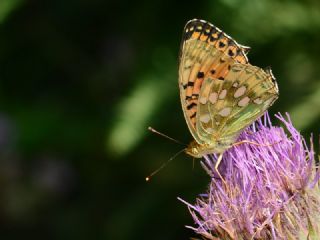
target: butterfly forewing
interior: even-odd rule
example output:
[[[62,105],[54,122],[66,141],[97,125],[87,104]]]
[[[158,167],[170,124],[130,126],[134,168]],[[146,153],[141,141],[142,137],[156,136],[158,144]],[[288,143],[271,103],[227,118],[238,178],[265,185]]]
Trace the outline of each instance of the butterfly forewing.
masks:
[[[207,91],[209,91],[207,86],[205,91],[202,91],[204,81],[205,81],[216,82],[215,87],[221,87],[223,82],[231,67],[235,63],[247,64],[247,58],[245,54],[248,48],[240,45],[219,29],[207,22],[200,20],[191,20],[186,25],[184,31],[180,52],[179,77],[180,96],[184,115],[191,133],[198,143],[205,143],[208,138],[203,138],[201,133],[200,135],[196,127],[197,119],[201,118],[198,112],[199,98],[204,99],[202,95]],[[207,127],[208,135],[212,133],[211,129]],[[213,114],[208,111],[203,114]],[[213,125],[212,129],[216,129]],[[209,82],[205,85],[211,84]]]

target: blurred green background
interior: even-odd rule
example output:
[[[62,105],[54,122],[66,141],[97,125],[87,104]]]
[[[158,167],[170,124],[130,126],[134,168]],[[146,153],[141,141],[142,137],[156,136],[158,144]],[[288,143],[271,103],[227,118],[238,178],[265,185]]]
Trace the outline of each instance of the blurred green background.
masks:
[[[181,109],[177,81],[178,50],[184,24],[190,19],[201,18],[211,22],[233,37],[240,43],[252,47],[249,57],[252,64],[262,67],[271,66],[279,84],[280,98],[271,109],[272,114],[279,111],[290,113],[296,127],[307,137],[312,131],[318,137],[320,112],[320,2],[316,0],[299,1],[259,0],[201,0],[192,2],[162,0],[146,1],[58,0],[54,1],[26,0],[0,0],[0,147],[0,239],[18,239],[30,237],[37,239],[185,239],[195,235],[183,226],[193,224],[186,206],[177,200],[178,195],[192,204],[197,195],[204,192],[209,179],[196,161],[193,169],[191,157],[182,154],[148,183],[143,179],[182,148],[178,145],[147,131],[149,125],[186,143],[191,140]]]

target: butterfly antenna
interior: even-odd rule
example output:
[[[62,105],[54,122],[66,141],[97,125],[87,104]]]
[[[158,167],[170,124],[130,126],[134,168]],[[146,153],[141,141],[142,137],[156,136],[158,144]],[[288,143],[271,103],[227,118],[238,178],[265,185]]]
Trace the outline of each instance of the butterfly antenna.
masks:
[[[185,148],[183,149],[178,152],[168,160],[164,163],[157,169],[150,174],[150,175],[145,178],[146,181],[150,181],[151,177],[158,173],[161,170],[165,167],[173,160],[181,153],[186,150],[185,149]]]
[[[148,127],[148,130],[159,135],[168,139],[177,143],[181,145],[187,146],[187,144],[181,142],[162,133],[158,131],[151,127]]]
[[[195,161],[195,158],[193,157],[192,163],[192,167],[193,171],[194,169],[195,163],[194,165]]]

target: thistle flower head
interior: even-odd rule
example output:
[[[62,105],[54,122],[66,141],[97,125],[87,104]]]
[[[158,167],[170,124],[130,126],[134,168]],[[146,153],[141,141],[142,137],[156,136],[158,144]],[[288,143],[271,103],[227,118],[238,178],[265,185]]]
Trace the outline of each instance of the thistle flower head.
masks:
[[[275,116],[283,123],[284,128],[272,126],[269,116],[265,116],[241,134],[238,140],[240,142],[246,140],[257,144],[243,143],[238,145],[225,152],[219,170],[225,181],[220,180],[214,169],[217,157],[216,155],[205,156],[202,165],[211,177],[207,193],[200,195],[193,206],[181,199],[180,200],[187,204],[195,223],[194,227],[188,226],[193,230],[207,239],[235,239],[239,240],[252,239],[320,239],[320,222],[318,216],[320,212],[320,198],[318,186],[319,174],[315,167],[315,161],[312,140],[310,140],[310,147],[308,147],[305,140],[293,126],[289,117],[285,118],[279,114]]]

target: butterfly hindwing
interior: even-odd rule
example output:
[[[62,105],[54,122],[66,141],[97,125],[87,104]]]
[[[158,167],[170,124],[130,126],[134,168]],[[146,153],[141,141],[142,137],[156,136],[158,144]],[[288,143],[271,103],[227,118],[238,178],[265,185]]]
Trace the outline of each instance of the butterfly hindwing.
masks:
[[[207,78],[203,83],[201,90],[198,108],[197,109],[196,130],[201,141],[205,143],[209,143],[213,141],[232,142],[236,139],[242,130],[263,114],[266,109],[278,98],[278,89],[271,72],[267,72],[257,67],[247,64],[242,64],[236,63],[231,66],[230,70],[223,81]]]

